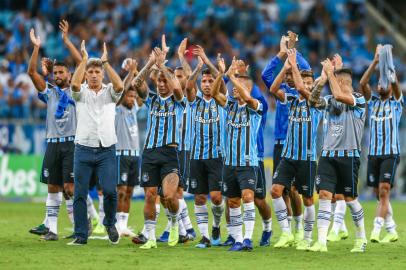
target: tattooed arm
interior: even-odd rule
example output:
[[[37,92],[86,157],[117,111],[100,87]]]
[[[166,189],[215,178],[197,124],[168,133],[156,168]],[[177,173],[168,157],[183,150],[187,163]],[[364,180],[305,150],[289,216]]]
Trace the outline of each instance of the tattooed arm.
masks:
[[[186,92],[187,98],[189,102],[193,102],[195,100],[197,91],[196,87],[196,83],[198,76],[201,71],[203,66],[203,62],[201,58],[199,56],[198,59],[198,64],[192,73],[189,77],[186,83]]]

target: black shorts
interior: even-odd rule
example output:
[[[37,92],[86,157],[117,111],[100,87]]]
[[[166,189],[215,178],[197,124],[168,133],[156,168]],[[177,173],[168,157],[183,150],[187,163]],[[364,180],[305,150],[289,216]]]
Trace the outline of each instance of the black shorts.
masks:
[[[334,194],[342,194],[345,196],[352,197],[354,198],[358,196],[357,190],[358,178],[358,174],[360,163],[360,159],[357,157],[320,157],[318,165],[316,180],[316,185],[317,191],[324,190],[328,191]]]
[[[245,189],[249,189],[255,192],[255,190],[257,179],[257,175],[258,167],[254,166],[235,166],[223,165],[223,186],[222,191],[224,196],[228,198],[234,198],[241,197],[241,191]]]
[[[194,194],[208,194],[213,191],[221,191],[222,182],[222,178],[223,162],[222,158],[213,158],[215,159],[199,160],[194,159],[190,160],[190,170],[189,187],[188,192]]]
[[[142,157],[141,176],[140,187],[160,187],[165,176],[171,173],[176,173],[179,177],[179,170],[180,166],[179,162],[178,151],[176,147],[166,146],[150,149],[144,149]]]
[[[265,174],[264,163],[263,161],[259,161],[258,166],[259,164],[258,168],[257,181],[255,189],[255,195],[254,193],[255,198],[261,199],[265,199],[266,197],[266,179]]]
[[[368,156],[367,177],[367,186],[378,188],[380,182],[390,183],[392,188],[395,178],[396,172],[400,159],[399,155],[389,155],[385,156]]]
[[[75,146],[73,141],[68,141],[66,142],[59,142],[53,143],[51,142],[47,143],[46,151],[44,157],[42,167],[40,180],[42,183],[63,186],[64,183],[73,183],[74,181],[73,161],[74,157],[74,150]]]
[[[179,157],[180,177],[180,181],[179,186],[185,189],[189,188],[187,186],[188,182],[189,184],[190,165],[190,151],[183,150],[179,152]]]
[[[273,159],[273,174],[275,173],[276,169],[278,166],[281,160],[282,151],[284,146],[284,144],[276,143],[278,144],[274,144]]]
[[[276,171],[273,178],[273,184],[277,184],[285,186],[289,191],[293,184],[300,194],[307,197],[313,197],[314,186],[316,174],[317,164],[315,161],[301,160],[295,160],[284,158],[283,157]]]
[[[118,168],[119,168],[117,178],[117,182],[119,186],[126,186],[133,187],[137,185],[139,185],[139,157],[137,156],[129,156],[119,155],[117,156]]]

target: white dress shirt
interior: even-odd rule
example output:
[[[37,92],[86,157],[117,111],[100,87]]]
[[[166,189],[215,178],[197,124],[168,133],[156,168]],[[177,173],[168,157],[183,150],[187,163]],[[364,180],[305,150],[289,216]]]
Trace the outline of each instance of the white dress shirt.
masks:
[[[76,102],[77,127],[76,132],[75,143],[90,147],[99,147],[100,143],[105,148],[117,143],[117,139],[115,131],[115,114],[116,104],[120,99],[122,92],[116,93],[111,83],[107,85],[103,84],[101,90],[97,92],[90,90],[87,84],[82,84],[79,93],[71,90],[73,98]]]

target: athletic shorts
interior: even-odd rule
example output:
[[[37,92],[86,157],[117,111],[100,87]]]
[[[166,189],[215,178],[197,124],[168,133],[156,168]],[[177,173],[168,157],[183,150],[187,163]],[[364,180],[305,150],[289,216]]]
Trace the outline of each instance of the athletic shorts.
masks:
[[[316,183],[317,191],[324,190],[328,191],[334,194],[342,194],[345,196],[352,197],[354,198],[358,196],[357,190],[358,178],[358,174],[360,163],[360,159],[357,157],[320,157],[317,170]]]
[[[176,147],[166,146],[149,149],[144,149],[142,157],[140,187],[160,187],[165,176],[171,173],[174,173],[180,176],[179,173],[180,166],[179,162],[178,151]]]
[[[237,197],[241,198],[241,191],[245,189],[249,189],[255,192],[255,190],[257,179],[257,175],[258,167],[254,166],[235,166],[223,165],[223,189],[222,191],[224,196],[228,198],[237,198]]]
[[[213,191],[221,191],[222,182],[222,178],[223,162],[222,158],[213,158],[215,159],[196,160],[194,159],[190,160],[190,170],[189,187],[188,192],[194,194],[208,194]]]
[[[117,180],[118,186],[126,186],[133,187],[137,185],[139,185],[139,157],[137,156],[131,156],[119,155],[117,156],[118,168],[119,168],[117,176]]]
[[[283,185],[286,189],[290,190],[293,183],[295,187],[301,195],[308,197],[313,197],[314,186],[316,174],[317,164],[315,161],[301,160],[295,160],[284,158],[283,157],[273,177],[273,184]]]
[[[263,161],[259,161],[258,168],[257,181],[255,189],[255,195],[254,193],[255,198],[261,199],[265,199],[266,197],[266,179],[265,174],[264,163]]]
[[[188,182],[189,184],[190,165],[190,151],[183,150],[179,152],[180,177],[179,186],[185,189],[189,188],[187,186]]]
[[[74,150],[75,146],[73,141],[68,141],[64,142],[47,142],[46,150],[43,161],[40,180],[42,183],[49,184],[58,185],[62,187],[64,183],[74,183],[74,173],[73,168]]]
[[[393,187],[394,182],[397,168],[400,161],[399,155],[389,155],[385,156],[368,156],[367,175],[367,186],[378,188],[380,182],[389,183]]]

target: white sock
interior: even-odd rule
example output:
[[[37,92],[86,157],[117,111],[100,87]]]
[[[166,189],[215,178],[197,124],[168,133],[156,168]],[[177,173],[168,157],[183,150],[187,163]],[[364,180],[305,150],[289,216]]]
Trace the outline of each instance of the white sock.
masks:
[[[208,228],[208,210],[206,205],[197,205],[195,204],[194,206],[196,218],[196,220],[200,234],[208,239],[210,239]]]
[[[173,212],[169,211],[169,214],[171,223],[171,227],[178,226],[178,217],[180,214],[181,209],[179,207],[177,212]]]
[[[121,226],[122,224],[122,229],[128,229],[128,225],[129,213],[127,213],[123,212],[121,215],[122,222]]]
[[[116,212],[116,228],[119,232],[123,229],[122,224],[122,219],[121,217],[123,212]]]
[[[387,213],[385,217],[385,227],[387,231],[387,232],[392,233],[396,233],[396,224],[393,218],[393,211],[390,201],[389,203]]]
[[[336,234],[340,233],[339,232],[342,228],[344,222],[346,209],[346,204],[344,200],[339,200],[337,201],[336,202],[336,207],[335,207],[333,223],[332,228],[331,230]]]
[[[237,208],[229,208],[230,218],[230,232],[236,243],[237,242],[242,243],[243,239],[242,229],[243,225],[243,221],[241,213],[241,208],[239,207]]]
[[[182,222],[185,229],[186,230],[193,229],[193,227],[190,219],[187,205],[184,199],[182,198],[183,199],[179,199],[179,206],[181,209],[180,215],[181,219],[181,223]]]
[[[47,216],[47,220],[49,224],[49,230],[54,233],[57,234],[57,222],[60,206],[62,202],[62,192],[57,192],[59,193],[48,193],[47,200],[46,199]]]
[[[69,219],[73,226],[74,222],[73,209],[73,199],[67,199],[69,200],[65,200],[66,204],[66,208],[68,216]]]
[[[144,234],[147,238],[149,240],[156,240],[155,231],[156,225],[156,221],[154,220],[145,220],[144,225],[145,223],[145,234]]]
[[[221,220],[224,210],[224,201],[222,201],[220,205],[216,205],[212,203],[211,204],[211,208],[213,216],[213,227],[217,227],[218,228],[220,226]]]
[[[182,218],[180,213],[177,217],[179,226],[179,235],[184,236],[188,235],[187,234],[186,230],[182,221]]]
[[[356,238],[366,239],[365,233],[364,220],[364,213],[363,209],[361,205],[357,199],[354,200],[349,202],[347,202],[348,207],[350,208],[353,221],[356,227]]]
[[[272,218],[267,219],[269,220],[262,219],[263,232],[264,231],[268,232],[272,231]]]
[[[94,206],[92,198],[88,194],[87,201],[87,208],[88,214],[92,220],[99,217],[98,216],[98,215],[96,210]]]
[[[327,237],[328,229],[330,224],[331,212],[331,200],[321,199],[319,201],[319,209],[317,218],[318,236],[318,240],[320,244],[326,245],[327,241]]]
[[[99,220],[99,224],[103,224],[104,216],[105,218],[104,205],[104,196],[102,195],[98,195],[99,201],[99,208],[98,206],[99,214],[98,213]]]
[[[313,228],[315,221],[315,206],[313,205],[309,206],[305,206],[304,209],[304,239],[307,240],[312,240],[312,236]]]
[[[380,217],[376,217],[375,216],[374,221],[373,233],[375,233],[379,234],[381,230],[381,229],[383,226],[385,221],[384,218]]]
[[[287,220],[290,233],[292,230],[292,218],[293,220],[292,216],[287,216]]]
[[[303,229],[303,222],[302,224],[303,219],[303,215],[298,215],[300,216],[293,216],[293,218],[295,222],[295,231],[298,231]]]
[[[42,223],[43,224],[48,228],[49,228],[49,223],[47,217],[47,213],[48,211],[46,207],[45,215],[44,219]]]
[[[282,232],[286,232],[291,233],[290,224],[288,220],[287,211],[286,205],[282,197],[280,197],[276,199],[272,199],[276,216]]]
[[[167,218],[168,222],[167,220],[167,224],[165,228],[165,231],[169,232],[171,227],[170,213],[168,209],[166,208],[164,208],[165,214]]]
[[[156,215],[155,216],[155,221],[158,221],[158,218],[160,214],[160,204],[155,204]]]
[[[243,203],[244,212],[243,219],[245,230],[244,240],[245,239],[252,239],[253,232],[255,224],[255,206],[254,202],[251,202],[247,203]]]

